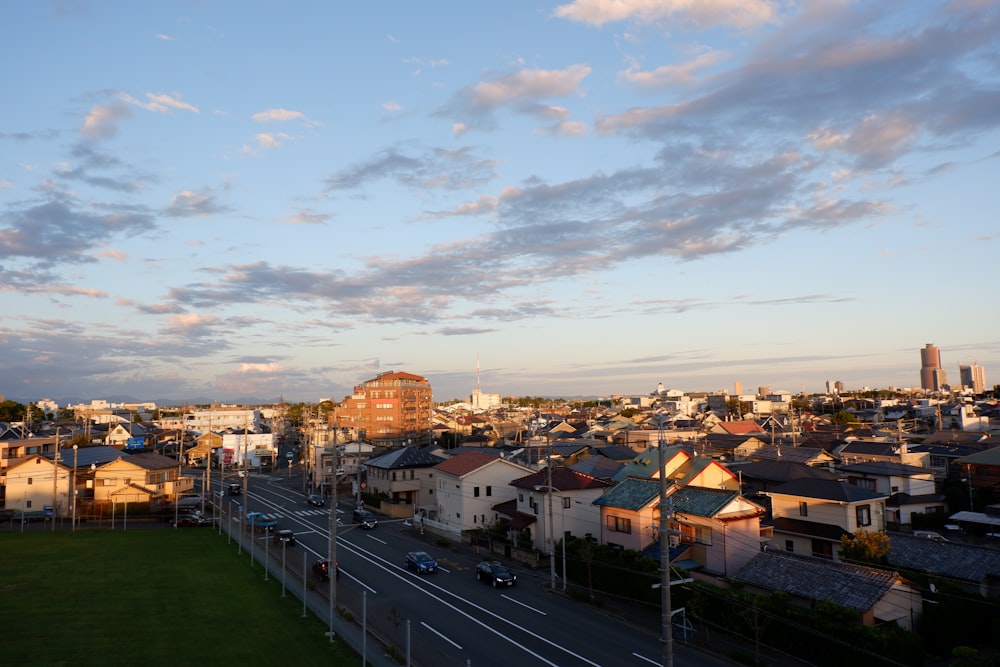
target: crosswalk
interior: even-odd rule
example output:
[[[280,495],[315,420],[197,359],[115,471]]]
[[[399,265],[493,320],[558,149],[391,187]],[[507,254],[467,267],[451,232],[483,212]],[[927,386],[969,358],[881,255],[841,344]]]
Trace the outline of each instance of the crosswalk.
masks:
[[[328,510],[322,509],[305,509],[292,511],[290,514],[298,517],[313,516],[328,516],[329,514]],[[288,513],[277,512],[273,513],[263,513],[263,519],[273,519],[275,520],[285,518],[290,515]]]

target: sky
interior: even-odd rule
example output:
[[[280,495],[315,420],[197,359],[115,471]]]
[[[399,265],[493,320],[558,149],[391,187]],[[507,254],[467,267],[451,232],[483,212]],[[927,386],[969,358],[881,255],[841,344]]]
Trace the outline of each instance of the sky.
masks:
[[[842,380],[847,389],[919,386],[920,348],[937,344],[950,379],[957,382],[958,364],[979,363],[990,387],[1000,379],[1000,311],[992,294],[1000,239],[1000,5],[984,1],[605,0],[481,2],[171,1],[0,0],[0,50],[4,64],[0,121],[0,393],[16,400],[133,400],[245,402],[342,400],[357,384],[391,370],[428,377],[438,401],[467,397],[473,392],[562,397],[648,394],[659,387],[689,391],[823,391],[827,381]]]

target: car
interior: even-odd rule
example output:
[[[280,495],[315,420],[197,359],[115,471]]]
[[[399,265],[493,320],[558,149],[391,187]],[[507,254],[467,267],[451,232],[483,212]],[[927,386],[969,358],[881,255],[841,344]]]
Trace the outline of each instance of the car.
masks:
[[[16,513],[15,509],[6,508],[4,509],[0,509],[0,520],[4,520],[11,519],[11,520],[15,517]]]
[[[231,496],[238,496],[242,494],[242,486],[238,483],[232,483],[228,485],[228,494]]]
[[[476,579],[485,583],[489,583],[494,587],[511,587],[515,585],[517,578],[511,571],[498,561],[481,561],[476,568]]]
[[[207,525],[208,521],[204,517],[193,514],[182,514],[172,523],[176,527],[199,527]]]
[[[947,542],[948,540],[943,536],[941,534],[934,531],[926,530],[913,530],[913,536],[925,539],[928,539],[940,542]]]
[[[321,507],[325,505],[325,498],[321,495],[316,494],[312,494],[307,497],[307,503],[312,506]]]
[[[279,545],[283,543],[288,547],[295,546],[297,542],[293,531],[289,529],[282,529],[275,532],[273,539],[274,543]]]
[[[405,559],[405,563],[407,568],[421,574],[427,574],[436,572],[438,565],[437,561],[425,551],[411,551],[406,554]]]
[[[374,529],[378,524],[377,518],[371,511],[360,509],[355,509],[352,515],[352,523],[359,524],[362,529]]]
[[[322,581],[329,581],[329,574],[328,574],[330,559],[324,559],[313,562],[312,571],[315,577]],[[336,577],[339,581],[339,561],[335,567]]]

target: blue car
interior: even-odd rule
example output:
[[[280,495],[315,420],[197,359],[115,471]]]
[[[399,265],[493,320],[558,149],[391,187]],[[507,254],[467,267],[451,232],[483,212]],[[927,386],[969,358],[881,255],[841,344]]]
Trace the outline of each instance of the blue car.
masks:
[[[407,568],[421,574],[427,574],[435,572],[438,566],[437,561],[427,553],[422,551],[411,551],[406,554],[405,561]]]

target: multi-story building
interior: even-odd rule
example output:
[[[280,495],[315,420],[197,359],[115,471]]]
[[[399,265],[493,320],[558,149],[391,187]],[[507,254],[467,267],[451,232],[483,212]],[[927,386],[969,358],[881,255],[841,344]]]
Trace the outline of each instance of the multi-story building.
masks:
[[[972,365],[959,365],[960,380],[960,384],[976,393],[982,393],[985,388],[985,373],[984,368],[973,362]]]
[[[932,344],[926,344],[925,348],[921,349],[921,367],[920,372],[921,388],[930,391],[942,391],[947,383],[947,376],[941,365],[940,349]]]
[[[347,397],[329,413],[329,425],[340,428],[345,427],[353,429],[360,439],[389,443],[399,443],[429,435],[433,396],[431,385],[426,378],[411,373],[388,371],[356,386],[352,395]]]

